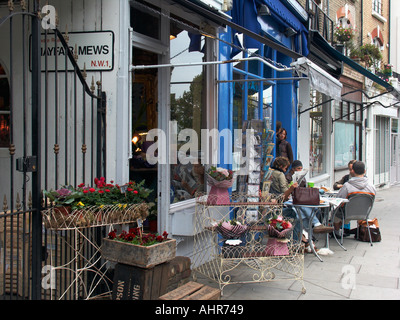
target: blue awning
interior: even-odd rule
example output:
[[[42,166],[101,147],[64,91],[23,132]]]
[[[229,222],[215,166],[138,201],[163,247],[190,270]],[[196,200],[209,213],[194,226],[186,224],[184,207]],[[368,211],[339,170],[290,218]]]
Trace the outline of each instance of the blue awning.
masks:
[[[247,39],[252,39],[253,43],[257,45],[256,48],[259,48],[260,45],[265,45],[294,59],[297,59],[303,56],[303,55],[294,51],[290,48],[288,48],[270,38],[263,35],[248,28],[241,24],[230,21],[227,17],[215,12],[208,7],[207,8],[203,7],[206,5],[199,5],[197,0],[173,0],[177,3],[192,11],[197,13],[210,20],[225,26],[228,26],[239,33],[243,33]],[[251,3],[250,2],[254,4],[254,0],[247,0],[246,2]],[[243,2],[245,0],[234,0],[235,2],[239,1]],[[240,9],[238,12],[240,13]]]
[[[305,57],[309,54],[307,42],[308,42],[308,30],[298,18],[284,5],[280,1],[272,0],[256,0],[259,4],[263,4],[267,5],[270,10],[271,17],[285,27],[289,27],[296,31],[301,37],[301,43],[298,37],[294,37],[295,43],[295,50],[302,53]]]
[[[295,51],[300,53],[304,56],[308,55],[307,35],[308,31],[295,15],[288,10],[280,1],[272,0],[234,0],[234,5],[231,13],[233,22],[248,29],[257,34],[259,34],[263,31],[268,35],[267,30],[263,30],[258,20],[258,16],[257,7],[262,4],[267,5],[270,10],[271,16],[269,16],[282,26],[282,29],[289,27],[296,31],[300,36],[302,41],[297,37],[295,37]],[[261,43],[252,38],[245,36],[244,39],[244,46],[247,48],[258,48],[259,50]]]

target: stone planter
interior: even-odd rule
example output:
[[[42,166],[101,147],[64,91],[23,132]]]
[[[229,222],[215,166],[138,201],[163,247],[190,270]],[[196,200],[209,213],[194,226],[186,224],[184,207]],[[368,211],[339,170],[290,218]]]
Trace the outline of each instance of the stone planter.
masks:
[[[104,259],[123,264],[145,268],[151,268],[155,266],[169,261],[175,258],[176,252],[176,240],[172,239],[168,239],[167,241],[150,246],[147,247],[108,239],[103,239],[101,250],[101,253]]]

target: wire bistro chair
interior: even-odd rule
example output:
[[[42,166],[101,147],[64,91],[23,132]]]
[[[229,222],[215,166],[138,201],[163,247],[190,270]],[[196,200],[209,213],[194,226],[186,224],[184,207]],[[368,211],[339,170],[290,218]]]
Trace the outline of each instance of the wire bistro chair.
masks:
[[[334,214],[334,217],[339,214],[341,215],[342,227],[341,239],[339,243],[335,232],[333,232],[334,237],[337,242],[343,249],[347,251],[347,250],[343,245],[343,231],[345,223],[351,220],[361,220],[366,221],[370,243],[371,247],[373,245],[371,237],[370,227],[368,221],[369,216],[374,204],[375,199],[375,195],[370,194],[366,193],[359,193],[352,195],[348,198],[349,202],[346,203],[343,207],[339,207]],[[358,238],[359,229],[357,227],[357,233],[356,238]]]

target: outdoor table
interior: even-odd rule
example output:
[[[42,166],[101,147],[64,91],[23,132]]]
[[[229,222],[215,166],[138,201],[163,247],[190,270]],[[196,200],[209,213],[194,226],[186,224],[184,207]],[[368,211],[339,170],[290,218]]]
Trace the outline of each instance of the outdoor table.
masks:
[[[314,217],[317,213],[319,209],[330,209],[331,205],[328,201],[322,200],[320,204],[318,205],[301,205],[293,204],[292,200],[288,200],[290,201],[285,202],[285,205],[292,207],[295,211],[299,219],[301,228],[303,224],[301,212],[300,208],[311,208],[312,210],[311,215],[309,220],[309,224],[307,229],[308,233],[308,242],[312,251],[317,258],[322,262],[323,262],[322,258],[317,253],[313,244],[312,237],[312,221]],[[329,214],[323,216],[323,220],[326,220],[327,216],[329,216]],[[321,210],[322,213],[325,210]]]

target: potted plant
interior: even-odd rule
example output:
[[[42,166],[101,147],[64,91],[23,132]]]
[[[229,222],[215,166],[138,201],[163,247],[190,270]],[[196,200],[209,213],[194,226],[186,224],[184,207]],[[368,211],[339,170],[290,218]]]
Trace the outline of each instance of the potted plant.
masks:
[[[128,265],[144,268],[151,268],[159,264],[172,260],[176,254],[176,240],[167,238],[169,233],[165,232],[161,235],[157,234],[144,234],[141,228],[131,228],[128,232],[123,231],[119,234],[114,230],[108,234],[108,238],[103,239],[101,250],[102,255],[104,259]]]
[[[234,219],[231,220],[227,221],[220,221],[219,223],[215,223],[214,226],[216,230],[223,238],[228,239],[238,239],[242,237],[247,231],[247,226]]]
[[[287,243],[288,243],[293,230],[293,225],[289,220],[285,219],[281,216],[276,216],[276,215],[267,221],[269,238],[267,243],[266,250],[267,255],[279,256],[284,255],[289,255],[289,251]]]
[[[65,214],[69,214],[71,212],[72,206],[81,196],[77,190],[71,186],[64,186],[57,190],[43,191],[43,195],[49,199],[59,211]]]
[[[383,69],[382,68],[381,72],[388,77],[392,76],[392,67],[394,67],[390,64],[384,64]]]
[[[207,182],[211,185],[211,189],[207,199],[207,204],[216,205],[225,205],[230,203],[230,197],[228,189],[232,187],[233,183],[233,171],[213,166],[206,171],[207,177]]]

